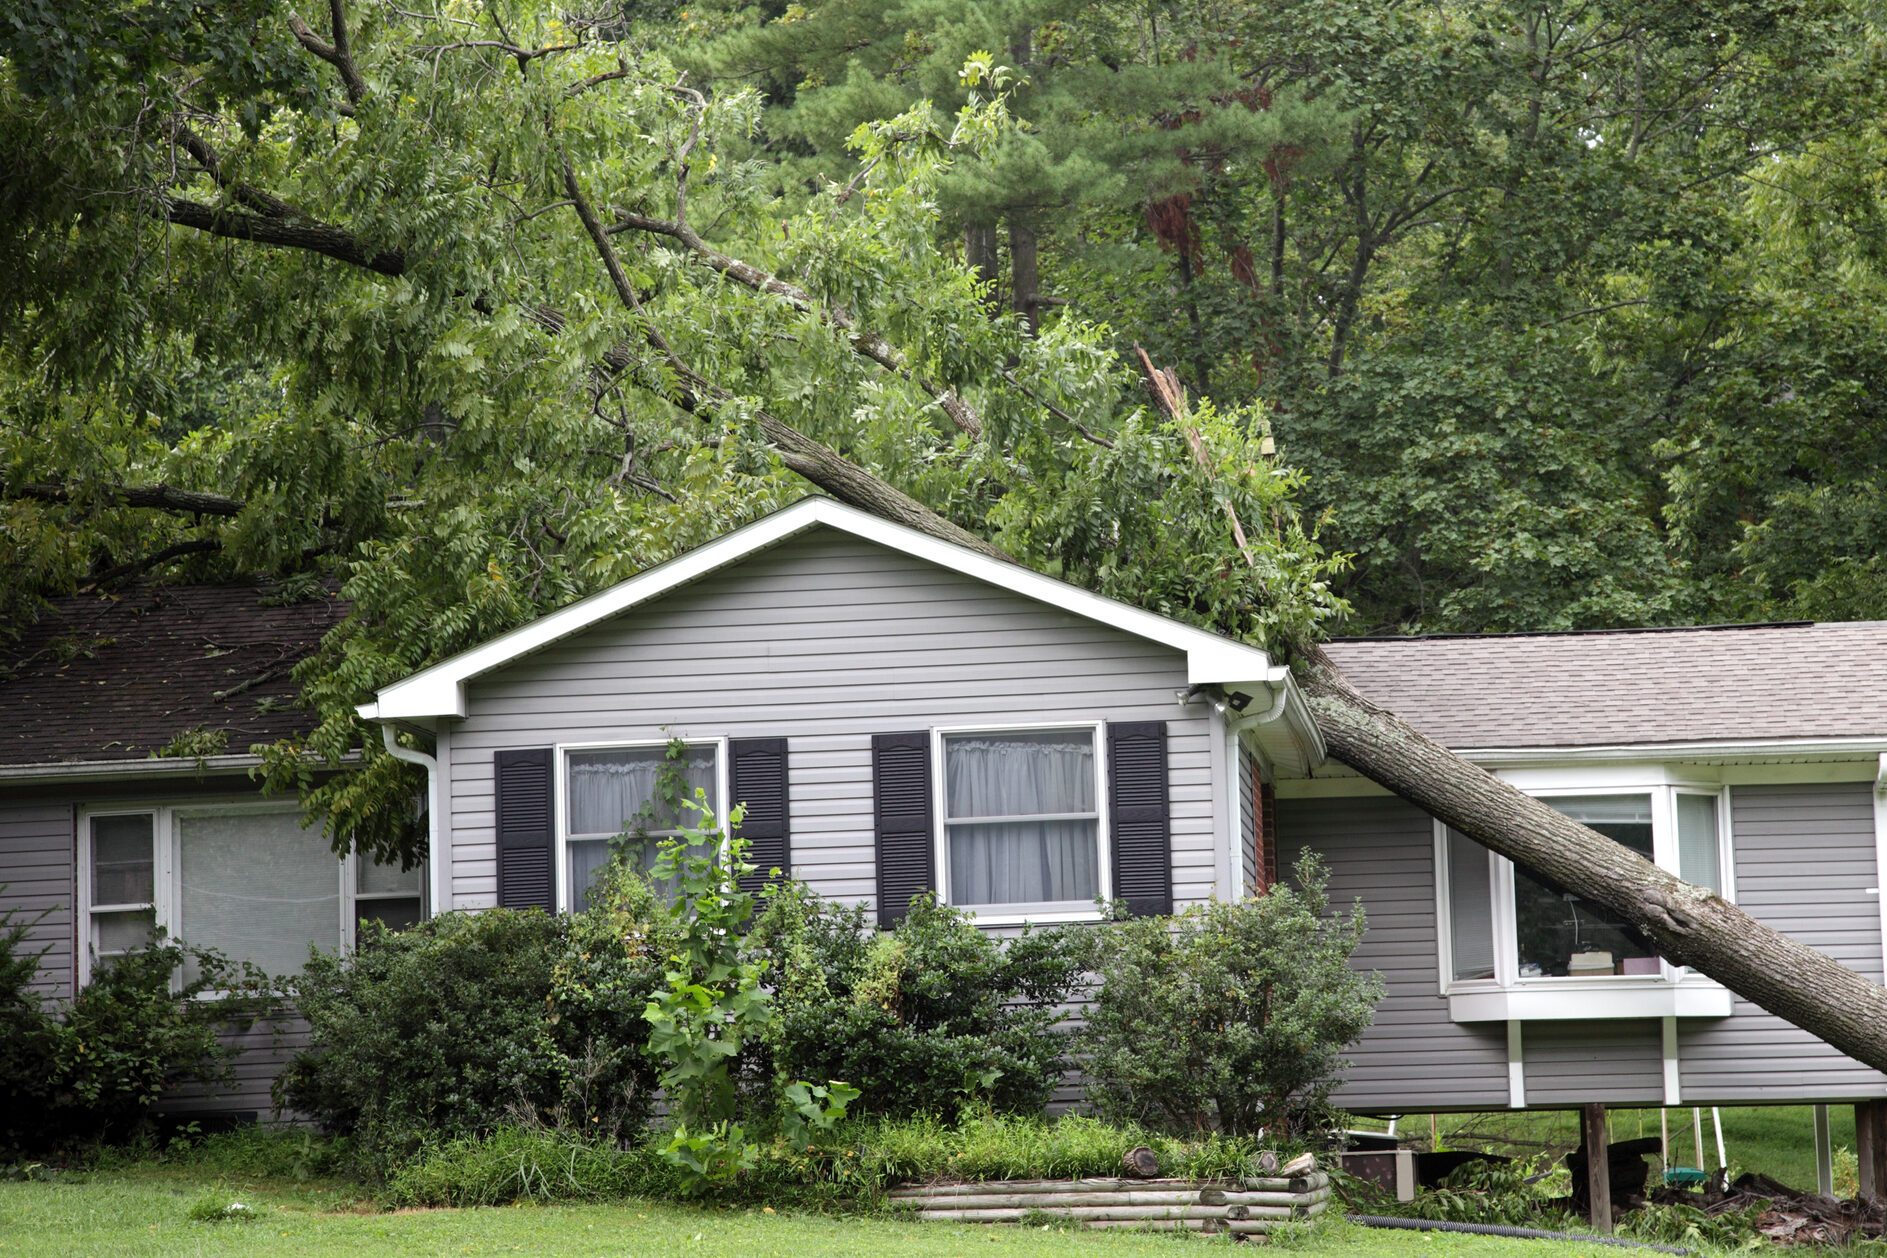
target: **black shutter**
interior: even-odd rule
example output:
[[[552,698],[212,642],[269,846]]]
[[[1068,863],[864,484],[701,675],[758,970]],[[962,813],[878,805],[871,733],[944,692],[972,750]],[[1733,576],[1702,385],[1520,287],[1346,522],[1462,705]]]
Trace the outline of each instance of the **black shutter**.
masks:
[[[927,731],[873,735],[873,747],[878,921],[881,928],[894,926],[905,917],[912,897],[934,888],[931,768],[931,737]]]
[[[551,749],[501,750],[494,754],[495,801],[498,856],[498,902],[501,907],[555,909],[552,867],[552,753]]]
[[[1160,915],[1172,912],[1171,869],[1166,726],[1164,722],[1125,722],[1108,724],[1109,799],[1115,898],[1124,902],[1133,915]]]
[[[765,886],[775,868],[791,876],[788,800],[787,741],[781,738],[730,739],[729,746],[731,789],[734,803],[746,807],[738,834],[748,842],[747,857],[757,868],[739,880],[742,891],[758,892]]]

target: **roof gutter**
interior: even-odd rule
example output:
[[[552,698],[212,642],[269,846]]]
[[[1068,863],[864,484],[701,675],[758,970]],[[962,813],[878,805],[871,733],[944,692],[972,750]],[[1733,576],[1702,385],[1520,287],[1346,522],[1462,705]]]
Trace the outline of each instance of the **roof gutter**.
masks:
[[[131,779],[226,775],[248,772],[261,763],[260,757],[245,753],[197,757],[174,757],[10,765],[0,766],[0,781],[18,785],[102,778]]]
[[[399,745],[397,727],[392,723],[382,723],[380,727],[386,751],[397,760],[424,768],[427,775],[427,849],[430,916],[438,913],[444,903],[442,889],[445,865],[441,859],[439,825],[440,784],[437,757]]]

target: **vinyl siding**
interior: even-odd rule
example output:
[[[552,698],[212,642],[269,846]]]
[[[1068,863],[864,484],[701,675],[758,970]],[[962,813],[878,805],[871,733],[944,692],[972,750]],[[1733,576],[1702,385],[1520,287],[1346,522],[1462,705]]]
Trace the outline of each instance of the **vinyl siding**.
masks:
[[[219,1033],[223,1043],[236,1051],[229,1064],[229,1079],[209,1083],[193,1080],[177,1084],[164,1095],[157,1109],[170,1115],[254,1115],[258,1122],[272,1122],[296,1117],[277,1113],[272,1094],[273,1083],[295,1054],[307,1046],[309,1034],[307,1021],[289,1012],[277,1016],[230,1024]]]
[[[1168,722],[1174,894],[1179,905],[1209,899],[1217,886],[1227,805],[1213,787],[1214,738],[1220,737],[1204,705],[1181,706],[1175,696],[1188,688],[1182,654],[849,536],[819,529],[752,557],[470,683],[466,717],[450,730],[447,755],[451,906],[478,909],[496,903],[491,755],[504,748],[685,737],[775,736],[788,738],[792,872],[821,894],[846,902],[870,902],[875,890],[870,739],[873,733],[968,725],[1144,720]]]
[[[1731,795],[1736,900],[1750,914],[1878,982],[1884,975],[1878,888],[1883,884],[1876,857],[1871,783],[1733,787]],[[1723,1103],[1873,1097],[1887,1094],[1887,1078],[1738,997],[1730,1019],[1679,1022],[1680,1084],[1685,1103]]]
[[[1611,1104],[1637,1103],[1658,1106],[1663,1098],[1661,1025],[1655,1020],[1528,1022],[1523,1029],[1522,1050],[1527,1104],[1531,1107],[1580,1104],[1598,1099]]]
[[[0,913],[11,911],[17,920],[33,922],[25,938],[28,949],[43,950],[33,990],[46,999],[69,999],[74,986],[74,916],[76,904],[74,806],[66,800],[51,800],[0,805]]]
[[[1381,973],[1385,988],[1372,1025],[1347,1055],[1351,1063],[1334,1102],[1356,1110],[1505,1108],[1509,1100],[1505,1025],[1454,1023],[1445,999],[1439,995],[1432,821],[1414,806],[1385,796],[1276,801],[1280,870],[1292,867],[1306,847],[1314,851],[1328,868],[1330,904],[1339,911],[1360,899],[1368,918],[1368,932],[1353,961],[1358,968]]]
[[[1238,873],[1241,893],[1250,894],[1255,890],[1257,878],[1257,802],[1254,791],[1254,761],[1252,755],[1240,748],[1235,763],[1238,775],[1239,835],[1240,868]]]

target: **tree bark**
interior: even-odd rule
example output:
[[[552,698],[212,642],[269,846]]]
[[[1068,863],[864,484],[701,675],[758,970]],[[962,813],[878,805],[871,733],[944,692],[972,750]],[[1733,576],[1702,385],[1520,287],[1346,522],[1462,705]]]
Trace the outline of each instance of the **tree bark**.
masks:
[[[97,487],[95,492],[106,499],[128,506],[157,509],[185,514],[233,517],[240,513],[244,505],[241,501],[220,495],[157,484],[153,486],[131,486],[113,485]],[[72,501],[72,492],[64,486],[36,483],[27,483],[0,490],[0,497],[35,500],[63,504]]]
[[[1019,214],[1010,217],[1009,229],[1011,253],[1012,307],[1021,317],[1031,334],[1037,329],[1039,304],[1039,262],[1037,237],[1033,228]]]
[[[965,263],[974,271],[982,282],[992,286],[992,293],[999,276],[996,231],[994,225],[973,223],[964,228]]]
[[[1707,889],[1687,884],[1616,842],[1594,832],[1424,737],[1405,721],[1354,692],[1321,649],[1311,648],[1297,666],[1298,678],[1331,756],[1526,870],[1613,911],[1643,933],[1667,960],[1694,968],[1771,1013],[1807,1031],[1868,1066],[1887,1071],[1887,990],[1812,948],[1760,922]]]

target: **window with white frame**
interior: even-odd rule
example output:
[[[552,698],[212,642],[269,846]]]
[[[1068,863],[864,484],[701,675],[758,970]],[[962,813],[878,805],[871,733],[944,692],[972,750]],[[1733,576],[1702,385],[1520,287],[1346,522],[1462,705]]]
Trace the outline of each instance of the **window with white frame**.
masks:
[[[717,820],[720,816],[720,743],[712,741],[681,744],[655,743],[566,750],[564,774],[563,905],[572,912],[585,910],[595,878],[618,850],[641,871],[653,869],[660,841],[700,822],[696,813],[679,805],[701,792]],[[673,769],[672,790],[664,790],[665,773]]]
[[[1081,914],[1092,912],[1105,890],[1103,815],[1098,726],[940,732],[941,822],[943,897],[952,904],[975,909]]]
[[[297,810],[239,805],[231,806],[164,806],[87,813],[81,822],[81,896],[87,930],[86,969],[149,943],[160,926],[172,937],[282,976],[301,969],[312,947],[332,951],[352,944],[355,911],[398,927],[423,916],[420,869],[403,870],[353,858],[337,858],[320,828],[303,828]]]
[[[1448,965],[1444,975],[1456,985],[1525,983],[1534,980],[1676,977],[1677,972],[1662,962],[1647,940],[1609,910],[1524,871],[1450,828],[1438,843],[1447,924]],[[1639,790],[1540,795],[1541,801],[1692,883],[1730,895],[1723,873],[1729,864],[1720,790],[1657,785]]]

